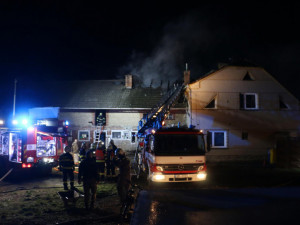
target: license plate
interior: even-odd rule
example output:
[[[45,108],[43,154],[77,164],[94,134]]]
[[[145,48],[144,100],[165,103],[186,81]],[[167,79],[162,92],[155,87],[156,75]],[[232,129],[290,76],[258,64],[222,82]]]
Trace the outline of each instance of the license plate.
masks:
[[[183,175],[179,174],[181,175],[175,175],[175,178],[187,178],[187,175]]]

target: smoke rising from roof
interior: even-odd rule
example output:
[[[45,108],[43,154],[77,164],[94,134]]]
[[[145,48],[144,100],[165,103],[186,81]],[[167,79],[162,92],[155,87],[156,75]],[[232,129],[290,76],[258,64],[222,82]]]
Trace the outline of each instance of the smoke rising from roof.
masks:
[[[127,73],[138,76],[143,82],[144,86],[158,87],[161,83],[164,85],[171,84],[176,81],[183,79],[183,72],[185,69],[185,63],[189,63],[189,69],[192,67],[196,68],[196,63],[192,65],[192,60],[189,59],[207,45],[207,40],[210,40],[210,35],[204,25],[199,26],[199,18],[194,14],[190,14],[176,21],[168,24],[164,27],[164,34],[160,41],[151,53],[147,55],[141,53],[135,52],[131,55],[130,59],[127,65],[121,68],[122,74]]]

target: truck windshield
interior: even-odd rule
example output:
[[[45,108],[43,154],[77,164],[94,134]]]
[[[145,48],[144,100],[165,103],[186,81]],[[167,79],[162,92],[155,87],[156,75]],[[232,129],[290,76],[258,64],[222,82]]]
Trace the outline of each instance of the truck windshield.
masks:
[[[155,136],[154,149],[156,155],[162,155],[160,156],[167,155],[169,156],[172,155],[176,156],[181,155],[187,156],[198,155],[204,155],[205,153],[205,148],[204,139],[202,135],[192,134],[160,134]]]

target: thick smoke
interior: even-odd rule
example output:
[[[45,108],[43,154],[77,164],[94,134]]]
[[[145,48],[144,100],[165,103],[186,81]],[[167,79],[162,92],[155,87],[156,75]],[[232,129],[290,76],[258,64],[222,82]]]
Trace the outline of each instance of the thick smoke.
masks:
[[[199,53],[199,50],[203,50],[207,45],[206,40],[212,40],[206,28],[201,22],[199,16],[189,14],[189,15],[174,22],[167,24],[164,29],[164,34],[160,41],[152,52],[148,55],[135,52],[132,54],[129,62],[126,66],[122,68],[122,73],[132,74],[138,76],[143,82],[143,86],[149,86],[156,87],[162,84],[164,85],[171,84],[176,81],[183,79],[183,72],[188,62],[189,68],[199,66],[195,64],[191,65],[192,60],[190,60],[194,55]]]

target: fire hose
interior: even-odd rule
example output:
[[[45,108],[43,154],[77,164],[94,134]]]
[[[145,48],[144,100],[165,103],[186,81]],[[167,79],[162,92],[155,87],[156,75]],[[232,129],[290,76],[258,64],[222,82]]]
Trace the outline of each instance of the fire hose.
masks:
[[[13,168],[11,168],[0,180],[0,182],[4,179],[12,172]]]

